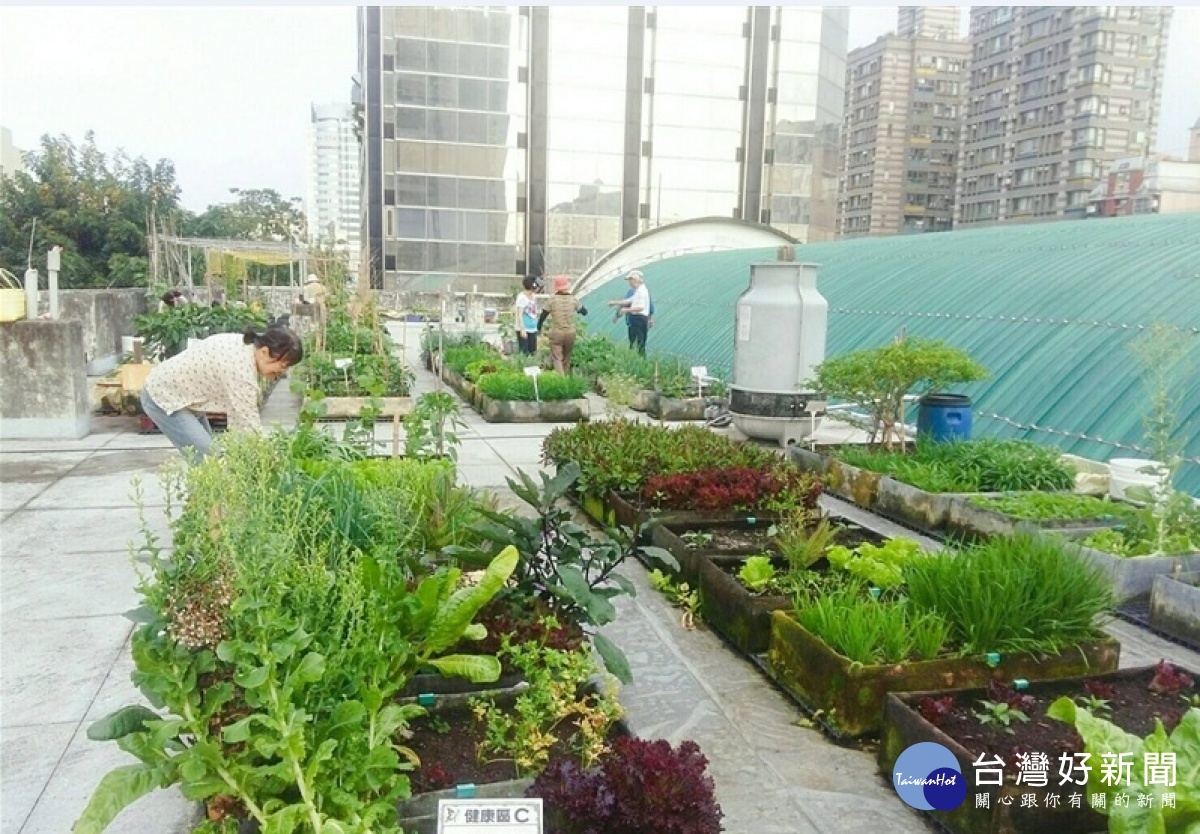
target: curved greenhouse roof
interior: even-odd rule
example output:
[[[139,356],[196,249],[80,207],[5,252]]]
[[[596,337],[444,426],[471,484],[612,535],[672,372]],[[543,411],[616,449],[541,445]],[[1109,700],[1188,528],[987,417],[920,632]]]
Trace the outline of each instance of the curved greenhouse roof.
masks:
[[[1129,343],[1157,321],[1200,333],[1200,213],[1056,222],[930,234],[842,241],[796,247],[796,259],[819,264],[817,285],[829,303],[827,356],[886,343],[900,332],[944,340],[969,352],[992,372],[988,381],[960,387],[975,400],[977,435],[1028,438],[1101,461],[1118,456],[1145,457],[1142,418],[1148,399]],[[776,260],[775,247],[682,256],[641,266],[657,309],[649,349],[684,356],[727,378],[731,368],[735,301],[748,285],[750,263]],[[1200,338],[1195,338],[1179,369],[1177,414],[1186,458],[1177,485],[1200,495]],[[625,285],[609,283],[588,293],[584,303],[602,313],[588,322],[592,329],[622,338],[624,328],[603,314],[603,301],[624,295]]]

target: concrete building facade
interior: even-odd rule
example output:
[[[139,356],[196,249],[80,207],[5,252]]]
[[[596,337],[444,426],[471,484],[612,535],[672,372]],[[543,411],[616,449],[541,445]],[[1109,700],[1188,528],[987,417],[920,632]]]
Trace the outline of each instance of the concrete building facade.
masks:
[[[1005,222],[1084,217],[1090,192],[1099,184],[1107,163],[1126,157],[1144,157],[1153,154],[1160,117],[1160,98],[1172,7],[1051,7],[992,6],[972,8],[970,26],[971,64],[956,191],[954,226],[961,227]]]
[[[1133,158],[1118,160],[1109,165],[1106,174],[1088,197],[1087,217],[1110,217],[1140,214],[1167,214],[1200,211],[1200,161],[1187,161],[1156,158]]]
[[[22,151],[14,146],[10,129],[0,125],[0,176],[11,176],[13,173],[27,171],[23,160]]]
[[[842,119],[848,13],[845,7],[359,7],[359,51],[363,146],[363,247],[376,287],[442,287],[451,279],[461,288],[509,290],[526,274],[580,274],[602,254],[641,232],[681,220],[707,216],[732,217],[770,225],[802,241],[832,238],[835,228],[838,136]]]
[[[309,241],[330,246],[347,253],[352,275],[357,271],[361,250],[360,181],[360,154],[355,130],[354,109],[351,104],[324,104],[311,106],[310,143],[310,164],[306,204],[306,217]]]
[[[875,43],[852,51],[848,57],[837,220],[839,237],[858,237],[947,230],[951,229],[968,45],[957,36],[959,9],[951,7],[900,7],[900,34],[880,37]]]

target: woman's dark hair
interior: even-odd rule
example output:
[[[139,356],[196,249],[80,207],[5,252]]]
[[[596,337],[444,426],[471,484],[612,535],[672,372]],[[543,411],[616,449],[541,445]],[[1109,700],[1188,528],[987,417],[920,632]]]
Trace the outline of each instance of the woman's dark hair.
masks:
[[[538,278],[530,276],[523,279],[522,285],[525,290],[535,290],[538,285]]]
[[[296,333],[286,326],[278,324],[273,324],[260,334],[252,327],[246,329],[243,335],[244,344],[252,344],[257,348],[266,347],[271,358],[286,361],[289,367],[298,364],[303,358],[303,348],[300,338]]]

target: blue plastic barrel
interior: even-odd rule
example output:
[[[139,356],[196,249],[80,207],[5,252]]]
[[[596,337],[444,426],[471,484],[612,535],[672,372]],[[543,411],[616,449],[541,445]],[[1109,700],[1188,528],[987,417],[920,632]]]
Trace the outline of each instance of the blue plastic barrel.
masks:
[[[972,402],[969,396],[954,394],[927,394],[919,400],[917,428],[919,436],[928,438],[936,442],[966,440],[970,438],[973,419]]]

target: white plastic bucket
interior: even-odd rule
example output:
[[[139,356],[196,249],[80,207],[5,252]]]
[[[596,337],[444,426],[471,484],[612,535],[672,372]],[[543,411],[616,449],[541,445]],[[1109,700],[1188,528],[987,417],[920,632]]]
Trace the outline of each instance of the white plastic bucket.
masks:
[[[1116,458],[1109,461],[1111,477],[1109,490],[1112,498],[1120,500],[1132,500],[1126,496],[1126,490],[1131,487],[1147,487],[1153,491],[1163,489],[1166,474],[1156,472],[1164,466],[1162,462],[1146,459]]]

